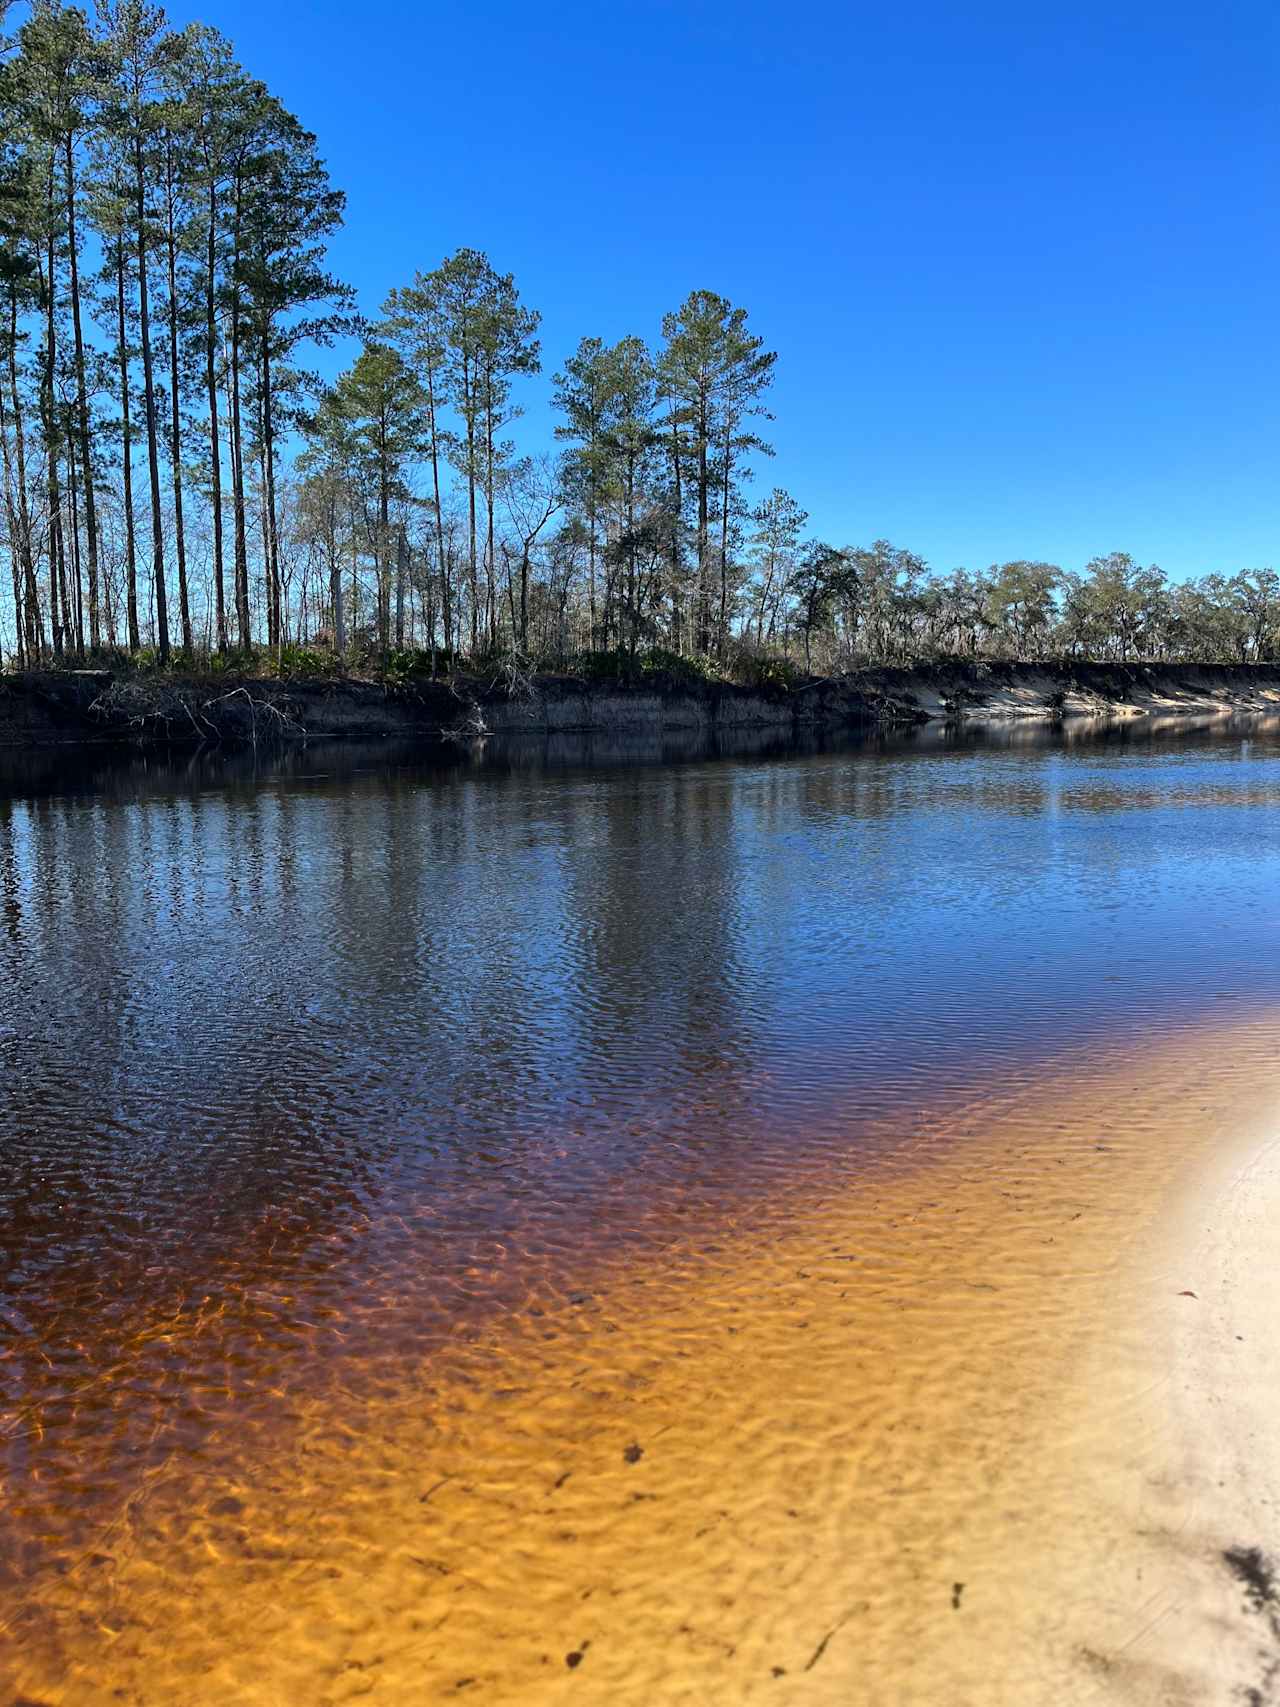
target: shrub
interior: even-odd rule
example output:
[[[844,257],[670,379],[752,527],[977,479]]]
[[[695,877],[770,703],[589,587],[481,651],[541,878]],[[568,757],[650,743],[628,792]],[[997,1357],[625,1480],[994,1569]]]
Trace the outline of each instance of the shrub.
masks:
[[[688,657],[664,648],[654,647],[638,655],[639,674],[646,676],[659,676],[675,684],[692,686],[719,679],[720,673],[713,661],[702,656]]]
[[[304,680],[321,678],[333,675],[337,667],[335,659],[331,653],[297,645],[279,647],[276,660],[277,673],[282,680]]]
[[[387,686],[400,687],[408,685],[411,681],[430,676],[432,671],[432,652],[428,649],[393,649],[376,666],[377,677]]]
[[[735,679],[744,685],[759,689],[788,692],[797,687],[804,680],[804,672],[794,663],[771,655],[743,651],[733,661],[733,672]]]
[[[625,647],[572,655],[563,664],[566,672],[591,682],[633,682],[657,677],[675,686],[692,686],[719,679],[721,674],[713,662],[703,658],[689,658],[660,646],[637,651],[634,656]]]

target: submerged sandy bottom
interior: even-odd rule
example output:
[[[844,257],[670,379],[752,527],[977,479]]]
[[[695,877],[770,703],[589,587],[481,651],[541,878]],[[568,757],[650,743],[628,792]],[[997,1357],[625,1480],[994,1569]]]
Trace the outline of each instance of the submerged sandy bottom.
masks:
[[[788,1191],[670,1247],[661,1264],[621,1258],[586,1292],[496,1320],[446,1364],[408,1365],[375,1397],[318,1393],[266,1444],[225,1439],[147,1468],[76,1557],[31,1575],[0,1611],[0,1699],[32,1704],[404,1704],[459,1699],[498,1703],[894,1702],[951,1706],[1126,1701],[1156,1704],[1280,1699],[1280,1611],[1267,1601],[1266,1556],[1280,1541],[1272,1306],[1280,1173],[1261,1140],[1280,1107],[1280,1016],[1063,1062],[1037,1084],[922,1118],[910,1142],[861,1172],[801,1176]]]

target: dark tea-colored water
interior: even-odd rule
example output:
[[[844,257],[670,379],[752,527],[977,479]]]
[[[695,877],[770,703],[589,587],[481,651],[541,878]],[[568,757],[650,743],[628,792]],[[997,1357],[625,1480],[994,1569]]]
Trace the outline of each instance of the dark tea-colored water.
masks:
[[[230,1634],[262,1601],[265,1560],[300,1606],[322,1552],[302,1540],[339,1483],[365,1495],[405,1474],[392,1443],[469,1406],[500,1431],[458,1436],[442,1488],[538,1433],[511,1347],[536,1346],[617,1294],[731,1271],[737,1242],[791,1236],[791,1205],[817,1182],[853,1194],[957,1154],[1018,1111],[1020,1154],[1082,1153],[1082,1131],[1028,1114],[1032,1093],[1111,1056],[1153,1050],[1197,1027],[1247,1028],[1280,1002],[1280,723],[908,735],[778,751],[744,736],[735,752],[628,751],[566,742],[436,753],[340,747],[266,755],[31,759],[0,772],[0,1444],[5,1472],[0,1544],[0,1681],[44,1702],[345,1700],[353,1696],[352,1636],[334,1617],[271,1638],[280,1675],[196,1650],[177,1581],[208,1568]],[[431,1554],[348,1514],[334,1547],[366,1551],[364,1572],[420,1571],[424,1605],[448,1607],[461,1569],[497,1602],[526,1593],[518,1565],[404,1564]],[[746,1684],[714,1684],[696,1661],[660,1685],[620,1668],[606,1691],[556,1649],[546,1677],[576,1677],[580,1699],[754,1700]],[[432,1699],[439,1679],[400,1625],[401,1659],[384,1659],[381,1700]],[[530,1700],[541,1671],[472,1666],[479,1700]],[[619,1350],[599,1324],[568,1357],[613,1373]],[[530,1548],[525,1576],[559,1588],[562,1567]],[[291,1483],[310,1450],[327,1466],[307,1497]],[[701,1330],[672,1327],[677,1355],[699,1362]]]

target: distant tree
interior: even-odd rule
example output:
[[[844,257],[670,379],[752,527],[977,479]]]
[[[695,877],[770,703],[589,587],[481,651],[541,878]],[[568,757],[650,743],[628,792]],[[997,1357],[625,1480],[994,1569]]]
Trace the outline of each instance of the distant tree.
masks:
[[[1254,661],[1271,661],[1277,656],[1277,642],[1280,637],[1280,574],[1269,568],[1241,571],[1231,582],[1231,593],[1243,617],[1249,652]]]
[[[161,504],[158,415],[151,330],[150,256],[153,246],[153,226],[147,199],[158,90],[173,48],[162,11],[139,0],[104,0],[103,15],[107,23],[112,77],[107,95],[108,133],[119,155],[121,182],[130,184],[131,236],[137,268],[136,278],[152,523],[152,580],[158,653],[161,663],[168,662],[170,650],[163,514]]]
[[[1166,587],[1163,575],[1155,565],[1145,569],[1127,554],[1116,552],[1091,560],[1082,577],[1068,577],[1064,612],[1064,633],[1069,648],[1120,661],[1132,661],[1144,655],[1144,648],[1156,640],[1166,611]]]
[[[399,353],[416,376],[424,403],[422,422],[424,449],[430,467],[432,522],[446,648],[452,648],[454,593],[450,559],[447,550],[441,479],[441,467],[445,446],[443,415],[448,399],[447,380],[449,351],[446,284],[440,273],[417,273],[413,285],[392,290],[383,306],[383,321],[378,333]]]
[[[634,657],[643,612],[638,566],[642,545],[641,515],[650,464],[663,436],[655,420],[657,390],[653,360],[642,339],[628,336],[606,352],[607,405],[601,442],[607,458],[608,486],[618,495],[619,523],[615,557],[625,576],[621,602],[627,614],[627,644]]]
[[[755,643],[761,649],[767,637],[772,640],[776,634],[779,609],[786,589],[792,584],[800,538],[809,516],[790,494],[780,488],[774,488],[767,498],[755,508],[750,519],[755,527],[750,540],[755,578],[754,608]]]
[[[1044,648],[1056,615],[1055,597],[1062,578],[1062,571],[1052,564],[1018,560],[992,567],[986,581],[986,602],[988,623],[991,629],[1001,634],[1011,655],[1021,658],[1031,657]]]
[[[566,497],[580,508],[586,526],[588,573],[587,588],[591,638],[594,645],[597,625],[597,592],[600,528],[608,489],[609,452],[606,440],[606,424],[612,400],[613,373],[611,355],[600,337],[585,337],[554,379],[553,404],[566,418],[554,428],[556,438],[570,441],[573,446],[562,465]]]
[[[302,476],[298,523],[301,540],[320,554],[326,574],[333,649],[339,659],[346,655],[348,642],[346,616],[347,604],[343,591],[344,539],[351,559],[351,611],[358,615],[358,549],[351,496],[360,477],[361,425],[350,413],[350,403],[337,386],[325,391],[316,410],[305,424],[306,444],[297,468]]]
[[[747,424],[754,417],[768,416],[762,399],[772,381],[776,355],[765,350],[763,339],[747,330],[747,311],[710,291],[696,291],[662,321],[665,346],[658,359],[659,388],[671,400],[673,453],[679,465],[691,466],[696,510],[695,545],[697,564],[696,642],[701,651],[723,650],[728,634],[730,524],[741,458],[750,451],[771,455],[771,448]],[[718,578],[718,601],[713,601],[713,591]],[[718,522],[718,546],[713,543]]]
[[[562,485],[559,471],[548,457],[523,459],[508,470],[503,483],[503,498],[509,524],[514,536],[515,550],[508,552],[508,583],[513,639],[520,652],[527,655],[529,648],[529,599],[532,556],[542,533],[562,506]],[[513,555],[518,563],[518,602],[510,565]]]
[[[376,579],[378,639],[384,653],[392,641],[392,559],[395,552],[396,575],[395,602],[397,614],[395,644],[403,647],[404,574],[406,566],[392,535],[392,507],[407,498],[406,467],[422,442],[426,405],[419,379],[398,351],[387,345],[369,341],[353,366],[340,377],[320,419],[335,433],[338,421],[348,429],[351,450],[367,471],[376,500],[376,513],[371,530]]]
[[[496,494],[501,466],[509,451],[497,435],[518,411],[510,398],[514,376],[539,371],[539,347],[535,336],[540,316],[522,305],[512,275],[497,273],[483,252],[461,248],[435,271],[434,285],[446,357],[443,371],[451,402],[463,430],[446,438],[466,483],[468,504],[468,563],[472,652],[478,651],[482,626],[488,646],[494,643],[496,624],[494,542]],[[482,607],[479,580],[478,496],[482,491],[486,502],[485,595]]]
[[[804,548],[798,565],[792,574],[789,590],[796,606],[799,626],[803,641],[806,671],[812,672],[812,647],[814,636],[830,623],[832,613],[837,601],[848,596],[857,574],[847,554],[821,541],[812,541]]]
[[[193,25],[184,33],[181,50],[169,70],[170,84],[190,126],[191,151],[189,192],[200,212],[193,211],[186,232],[195,273],[194,288],[200,300],[204,398],[208,414],[208,455],[216,640],[219,653],[228,648],[220,410],[220,316],[228,249],[225,214],[238,133],[243,129],[245,111],[252,101],[247,80],[234,58],[230,43],[208,26]]]
[[[497,493],[513,448],[499,437],[501,430],[522,412],[512,399],[512,383],[516,376],[540,371],[540,346],[535,336],[540,322],[539,313],[522,305],[512,274],[499,275],[490,268],[477,327],[477,388],[483,425],[484,486],[487,524],[485,549],[488,645],[493,646],[497,638],[495,526]]]
[[[942,651],[973,657],[977,655],[992,626],[990,578],[986,575],[959,568],[937,581],[937,629]]]
[[[241,185],[236,283],[245,314],[255,363],[256,419],[254,425],[262,472],[264,517],[263,536],[267,591],[268,644],[278,645],[283,637],[278,519],[276,509],[276,463],[280,432],[299,411],[289,400],[305,387],[287,365],[301,343],[328,344],[354,328],[352,291],[328,273],[325,241],[340,224],[346,197],[331,185],[313,135],[275,101],[261,102],[257,146]]]
[[[913,634],[920,614],[920,604],[928,567],[919,555],[881,539],[868,548],[847,548],[844,554],[847,570],[840,583],[839,607],[846,660],[903,661],[911,655]]]

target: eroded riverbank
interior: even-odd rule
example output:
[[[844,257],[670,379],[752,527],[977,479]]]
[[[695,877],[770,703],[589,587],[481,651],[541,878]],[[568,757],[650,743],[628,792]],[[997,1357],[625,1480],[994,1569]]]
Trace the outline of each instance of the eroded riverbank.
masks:
[[[96,743],[275,746],[321,739],[482,739],[488,736],[602,734],[625,739],[679,731],[708,737],[758,729],[789,737],[825,730],[895,728],[924,723],[1223,715],[1280,711],[1280,665],[1108,665],[1085,661],[1023,663],[955,660],[866,669],[760,689],[724,681],[651,676],[628,681],[502,671],[434,678],[424,673],[391,683],[341,675],[284,679],[264,674],[164,675],[72,670],[19,673],[0,677],[0,746],[31,748]]]

